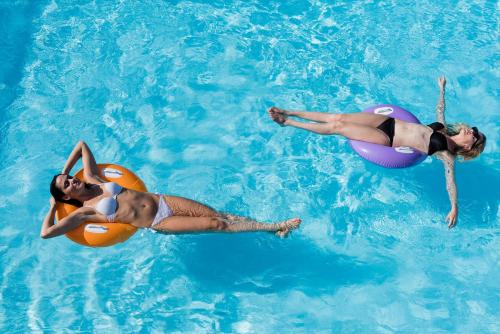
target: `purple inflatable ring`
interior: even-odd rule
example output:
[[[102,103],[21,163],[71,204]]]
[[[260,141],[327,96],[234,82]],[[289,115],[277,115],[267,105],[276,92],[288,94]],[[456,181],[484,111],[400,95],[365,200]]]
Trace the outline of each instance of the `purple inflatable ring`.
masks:
[[[423,161],[428,156],[413,148],[409,147],[392,147],[354,140],[349,140],[351,147],[363,158],[378,165],[388,168],[403,168],[415,165]],[[398,106],[387,104],[383,104],[370,107],[362,111],[364,112],[383,115],[404,121],[410,123],[420,124],[419,120],[412,114],[408,111]]]

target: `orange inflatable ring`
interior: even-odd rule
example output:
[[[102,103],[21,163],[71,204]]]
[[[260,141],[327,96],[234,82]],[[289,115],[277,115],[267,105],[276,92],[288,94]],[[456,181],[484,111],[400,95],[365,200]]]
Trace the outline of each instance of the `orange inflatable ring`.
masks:
[[[81,245],[93,247],[104,247],[113,245],[125,241],[133,235],[138,230],[134,225],[119,222],[109,223],[85,222],[77,228],[67,233],[66,236],[71,240]],[[143,182],[131,171],[121,166],[113,164],[98,164],[99,171],[99,175],[102,179],[110,182],[114,182],[125,188],[139,191],[146,192],[147,190]],[[58,221],[69,215],[72,212],[78,209],[76,206],[64,203],[57,203],[56,210],[56,220]],[[74,175],[83,180],[83,169]]]

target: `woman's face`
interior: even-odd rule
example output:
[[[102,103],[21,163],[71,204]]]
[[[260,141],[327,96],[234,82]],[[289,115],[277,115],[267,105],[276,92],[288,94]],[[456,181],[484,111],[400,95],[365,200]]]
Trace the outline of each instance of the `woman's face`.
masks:
[[[459,144],[465,148],[465,149],[470,150],[474,145],[481,137],[482,135],[478,130],[476,127],[468,128],[470,127],[462,127],[459,133],[459,139],[460,143]]]
[[[56,184],[57,188],[61,190],[68,198],[64,199],[69,199],[74,198],[79,195],[83,193],[86,184],[76,177],[73,177],[69,175],[59,175],[56,179]]]

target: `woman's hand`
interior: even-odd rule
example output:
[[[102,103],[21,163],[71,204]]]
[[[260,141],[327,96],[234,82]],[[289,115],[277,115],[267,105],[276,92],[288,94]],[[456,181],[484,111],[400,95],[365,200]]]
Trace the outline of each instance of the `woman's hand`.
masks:
[[[56,203],[55,199],[51,196],[50,195],[49,204],[50,202],[50,207],[42,223],[40,235],[43,239],[44,238],[48,237],[48,232],[54,225],[54,221],[56,210]]]
[[[446,84],[446,80],[445,76],[442,76],[438,78],[438,84],[441,90],[444,90]]]
[[[84,173],[84,177],[86,182],[95,183],[100,183],[104,182],[99,178],[99,170],[97,164],[93,155],[91,151],[85,142],[81,140],[75,146],[73,150],[69,156],[63,169],[61,173],[64,174],[68,174],[80,158],[82,159]]]
[[[446,217],[446,222],[448,222],[448,226],[450,229],[454,227],[455,226],[458,214],[458,208],[456,207],[452,207],[452,208]]]
[[[71,153],[68,157],[66,162],[61,172],[61,174],[69,174],[71,170],[76,163],[81,157],[82,155],[81,150],[82,152],[82,147],[84,144],[84,142],[80,140],[75,146]]]

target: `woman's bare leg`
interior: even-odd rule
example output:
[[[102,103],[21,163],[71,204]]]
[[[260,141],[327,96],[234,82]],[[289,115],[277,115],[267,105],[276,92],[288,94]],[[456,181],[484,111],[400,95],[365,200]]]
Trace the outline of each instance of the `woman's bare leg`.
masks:
[[[271,107],[268,111],[271,117],[275,122],[279,123],[280,120],[284,121],[286,119],[290,116],[296,117],[317,122],[333,122],[340,121],[375,127],[379,126],[383,122],[388,118],[387,116],[375,114],[360,112],[345,114],[339,114],[318,112],[298,111],[289,111],[275,107]]]
[[[291,116],[300,118],[310,120],[317,122],[326,122],[333,121],[335,114],[316,112],[292,111],[285,110],[275,107],[271,107],[268,111],[272,119],[276,114],[280,114],[286,117]]]
[[[323,135],[341,135],[349,139],[363,141],[388,146],[390,145],[390,141],[387,135],[379,129],[369,126],[362,125],[355,123],[351,123],[340,121],[325,123],[309,123],[301,122],[290,119],[286,119],[283,124],[289,126],[306,130]]]
[[[292,230],[297,228],[300,224],[301,220],[297,218],[290,219],[279,223],[261,223],[245,217],[236,216],[228,214],[222,214],[212,217],[198,217],[174,216],[166,218],[160,223],[153,228],[161,232],[170,233],[224,232],[255,232],[262,231],[275,233],[277,236],[284,237]]]
[[[390,146],[390,141],[387,135],[381,130],[376,127],[386,120],[387,116],[359,112],[351,114],[333,114],[312,112],[292,111],[287,111],[274,107],[269,110],[270,117],[277,123],[282,126],[291,126],[324,135],[341,135],[349,139],[364,141],[376,144]],[[310,123],[302,122],[289,118],[289,116],[294,116],[305,119],[315,121],[315,123]]]
[[[167,203],[173,212],[173,216],[166,218],[159,224],[154,227],[155,230],[171,233],[185,233],[218,231],[225,232],[245,232],[262,231],[273,232],[281,237],[285,236],[292,230],[298,227],[301,221],[300,219],[296,218],[277,223],[261,223],[246,217],[239,216],[218,212],[212,208],[196,201],[178,196],[164,196]]]
[[[196,201],[182,197],[176,196],[171,196],[165,195],[164,197],[174,216],[199,217],[214,217],[218,215],[218,212],[214,209],[206,205]]]

